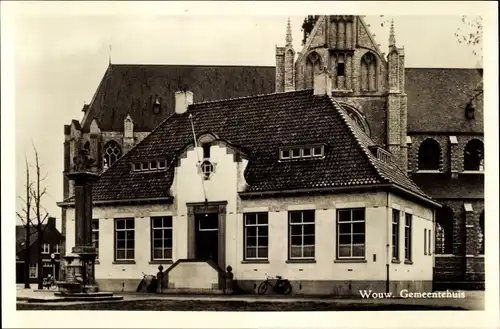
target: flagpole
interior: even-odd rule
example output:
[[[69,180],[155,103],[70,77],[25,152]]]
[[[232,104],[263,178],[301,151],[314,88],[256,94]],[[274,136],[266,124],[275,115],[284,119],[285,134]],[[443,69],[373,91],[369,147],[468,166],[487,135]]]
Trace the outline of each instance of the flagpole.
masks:
[[[201,162],[199,154],[198,145],[195,132],[194,125],[192,117],[192,114],[189,114],[189,118],[191,125],[194,142],[194,144],[197,156],[198,162],[198,166],[200,169],[201,173],[203,173],[201,166]],[[204,193],[205,203],[209,202],[208,201],[206,190],[204,182],[205,180],[202,175],[201,175],[203,191]]]

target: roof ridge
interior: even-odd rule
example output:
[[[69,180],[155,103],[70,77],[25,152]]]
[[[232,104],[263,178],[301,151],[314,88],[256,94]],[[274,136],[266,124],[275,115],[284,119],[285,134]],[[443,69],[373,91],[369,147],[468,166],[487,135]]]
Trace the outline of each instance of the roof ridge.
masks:
[[[336,99],[331,96],[327,96],[331,101],[334,108],[341,117],[344,123],[348,128],[362,152],[366,157],[372,167],[381,179],[392,183],[392,180],[385,176],[379,169],[374,162],[370,154],[369,150],[367,150],[363,144],[354,130],[351,124],[347,118],[347,114],[343,112],[341,106]]]
[[[243,96],[231,98],[215,100],[203,101],[198,103],[194,103],[190,105],[190,107],[192,106],[208,104],[215,103],[219,103],[237,100],[256,98],[264,97],[267,96],[271,96],[289,93],[296,93],[308,91],[313,90],[311,89],[301,89],[303,90],[299,90],[287,91],[270,93],[264,94],[260,94],[247,96]]]
[[[164,64],[144,63],[140,64],[126,63],[120,63],[118,64],[111,64],[111,66],[127,66],[131,67],[132,66],[143,67],[147,66],[158,67],[210,67],[237,67],[258,68],[275,68],[275,66],[271,65],[239,65],[217,64]]]

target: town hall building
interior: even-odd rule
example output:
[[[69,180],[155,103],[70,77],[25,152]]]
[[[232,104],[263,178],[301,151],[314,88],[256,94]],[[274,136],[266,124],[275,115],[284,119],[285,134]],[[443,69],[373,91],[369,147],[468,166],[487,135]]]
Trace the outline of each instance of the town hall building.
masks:
[[[396,291],[406,288],[425,292],[449,281],[456,284],[484,282],[484,168],[482,78],[478,70],[405,68],[404,49],[397,46],[394,27],[390,28],[388,56],[382,53],[361,16],[307,16],[304,25],[305,40],[303,50],[295,53],[288,25],[285,47],[276,47],[276,67],[110,65],[90,104],[84,106],[84,118],[65,127],[65,171],[71,167],[73,157],[80,148],[87,147],[103,175],[94,187],[93,235],[98,252],[96,278],[101,289],[135,290],[144,273],[155,273],[159,263],[167,268],[168,288],[220,288],[220,274],[229,264],[243,290],[251,291],[268,275],[280,275],[290,280],[295,293],[351,294],[359,288],[371,288],[377,291]],[[65,179],[62,213],[66,252],[74,245],[74,202],[71,183]]]

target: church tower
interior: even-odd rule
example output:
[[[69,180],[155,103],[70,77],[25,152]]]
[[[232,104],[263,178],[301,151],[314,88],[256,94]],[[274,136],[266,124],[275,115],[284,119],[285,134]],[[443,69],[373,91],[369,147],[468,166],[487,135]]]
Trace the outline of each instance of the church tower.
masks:
[[[295,52],[293,48],[292,41],[292,37],[290,17],[288,19],[286,33],[286,43],[285,47],[276,47],[276,92],[284,92],[291,91],[295,90],[295,68],[294,64],[295,58]]]
[[[332,96],[341,103],[349,116],[379,145],[392,153],[406,173],[407,165],[406,129],[407,121],[406,98],[404,83],[404,49],[396,46],[394,24],[391,25],[389,54],[387,57],[381,50],[363,17],[352,15],[331,15],[327,16],[308,16],[304,22],[303,28],[304,32],[303,48],[298,54],[294,67],[295,79],[291,78],[287,81],[294,81],[295,90],[313,89],[315,75],[324,70],[330,72],[332,81]],[[292,47],[276,47],[276,92],[292,90],[285,78],[290,71],[285,62],[291,58],[286,56],[286,51]]]

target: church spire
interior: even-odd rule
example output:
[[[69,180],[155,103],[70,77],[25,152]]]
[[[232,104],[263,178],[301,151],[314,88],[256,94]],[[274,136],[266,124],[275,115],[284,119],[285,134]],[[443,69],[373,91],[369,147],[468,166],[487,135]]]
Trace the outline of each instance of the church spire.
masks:
[[[392,18],[391,23],[391,24],[389,36],[389,47],[397,45],[396,44],[395,32],[394,27],[394,21]]]
[[[288,19],[286,33],[286,46],[292,46],[292,34],[290,18],[289,16]]]

